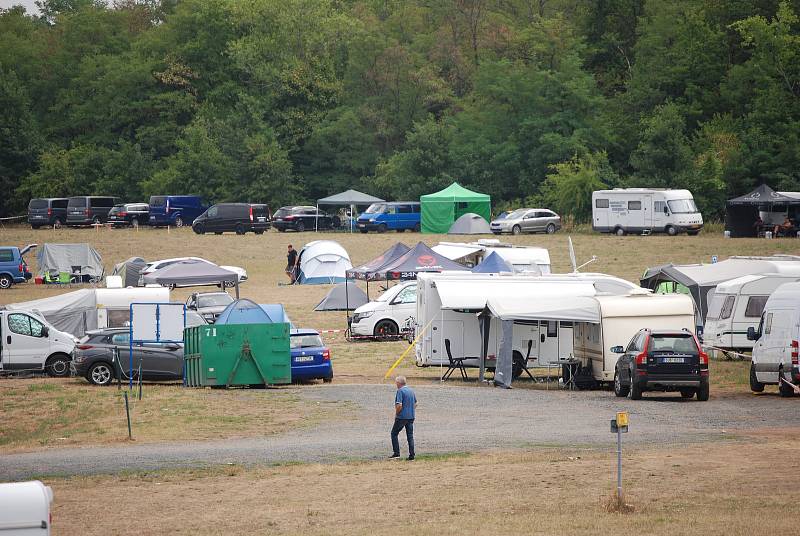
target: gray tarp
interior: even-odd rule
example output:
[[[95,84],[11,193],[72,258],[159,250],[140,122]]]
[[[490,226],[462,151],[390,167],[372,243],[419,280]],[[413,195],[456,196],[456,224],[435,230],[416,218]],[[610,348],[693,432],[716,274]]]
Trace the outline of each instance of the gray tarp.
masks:
[[[341,283],[334,286],[323,299],[314,309],[316,311],[336,311],[353,310],[365,304],[369,301],[364,291],[352,281],[348,281],[345,283]]]
[[[147,266],[146,262],[141,257],[132,257],[123,262],[115,265],[113,270],[112,275],[116,275],[121,276],[123,287],[134,287],[138,286],[141,270]]]
[[[144,284],[158,284],[164,286],[200,286],[224,283],[229,286],[238,283],[238,275],[234,272],[222,268],[216,265],[200,261],[186,261],[169,265],[144,276]]]
[[[67,244],[59,244],[45,243],[37,252],[37,262],[39,275],[43,276],[50,271],[87,274],[93,278],[101,278],[104,272],[102,259],[98,252],[87,243]]]
[[[5,309],[12,311],[37,311],[51,324],[57,329],[71,334],[80,338],[87,330],[97,329],[97,302],[95,289],[83,289],[51,297],[6,305]]]
[[[461,234],[465,235],[476,234],[491,234],[490,224],[481,216],[474,213],[466,213],[459,217],[450,227],[447,234]]]

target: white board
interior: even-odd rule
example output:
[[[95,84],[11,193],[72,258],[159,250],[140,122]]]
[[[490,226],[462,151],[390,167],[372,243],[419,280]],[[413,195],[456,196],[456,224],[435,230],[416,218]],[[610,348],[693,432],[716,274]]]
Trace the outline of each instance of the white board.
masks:
[[[145,303],[133,304],[132,308],[131,327],[133,341],[163,341],[182,342],[185,319],[185,305],[181,303],[161,303],[157,304]]]

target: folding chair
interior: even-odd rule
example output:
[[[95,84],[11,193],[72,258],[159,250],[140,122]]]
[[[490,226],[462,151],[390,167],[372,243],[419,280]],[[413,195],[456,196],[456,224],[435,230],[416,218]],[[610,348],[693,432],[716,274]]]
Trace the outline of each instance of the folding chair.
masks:
[[[465,357],[453,358],[451,351],[450,339],[444,339],[445,347],[449,362],[449,367],[440,380],[443,381],[449,379],[455,370],[459,370],[462,378],[462,380],[468,380],[466,369],[463,363]]]
[[[521,370],[518,376],[521,376],[524,371],[530,378],[535,381],[534,377],[528,368],[527,364],[530,354],[532,348],[533,340],[529,340],[528,342],[527,355],[523,358],[520,354],[515,352],[514,357],[514,366]]]

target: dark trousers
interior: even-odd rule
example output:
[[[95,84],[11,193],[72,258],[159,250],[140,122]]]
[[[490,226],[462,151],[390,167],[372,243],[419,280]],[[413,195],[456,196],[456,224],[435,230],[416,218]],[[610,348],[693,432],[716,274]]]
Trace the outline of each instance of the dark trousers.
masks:
[[[398,455],[400,454],[398,436],[401,430],[405,427],[409,452],[409,456],[414,457],[415,453],[414,446],[413,427],[414,419],[404,419],[396,418],[391,431],[391,439],[393,451],[393,454]]]

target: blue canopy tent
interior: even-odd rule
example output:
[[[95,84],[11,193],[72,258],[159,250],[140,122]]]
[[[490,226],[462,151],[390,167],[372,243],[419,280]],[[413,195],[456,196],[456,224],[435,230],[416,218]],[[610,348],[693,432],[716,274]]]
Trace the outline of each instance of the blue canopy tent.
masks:
[[[250,324],[273,323],[287,323],[291,325],[291,321],[285,311],[283,305],[279,304],[258,304],[248,299],[241,299],[233,302],[222,312],[215,322],[215,324]]]
[[[513,270],[499,254],[493,251],[489,256],[486,257],[472,269],[472,273],[502,273],[507,272],[512,274]]]

